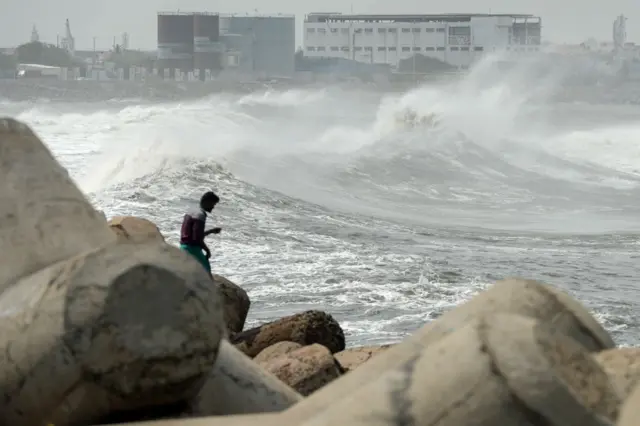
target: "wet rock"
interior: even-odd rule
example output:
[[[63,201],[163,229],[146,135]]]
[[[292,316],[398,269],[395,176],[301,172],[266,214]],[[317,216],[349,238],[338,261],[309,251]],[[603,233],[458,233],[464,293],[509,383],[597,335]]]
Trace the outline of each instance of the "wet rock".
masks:
[[[67,171],[55,160],[50,152],[28,126],[13,119],[0,118],[0,245],[2,251],[0,258],[0,293],[22,277],[55,263],[115,240],[115,236],[109,230],[100,214],[94,209],[70,178]]]
[[[302,396],[276,377],[262,368],[224,339],[220,346],[219,354],[214,367],[210,372],[204,384],[196,397],[192,400],[188,413],[197,416],[204,416],[277,412],[285,410],[301,400]]]
[[[498,313],[512,313],[534,318],[572,337],[589,351],[596,352],[615,347],[614,343],[610,336],[579,302],[559,290],[537,281],[516,278],[499,281],[487,290],[478,294],[470,300],[445,313],[438,319],[429,323],[399,344],[392,347],[372,358],[365,364],[318,391],[283,414],[283,422],[300,422],[316,415],[332,404],[366,387],[387,371],[414,358],[420,350],[438,341],[450,333],[462,327],[469,321],[483,315]]]
[[[298,349],[302,348],[302,345],[293,342],[286,341],[280,342],[270,346],[261,351],[254,359],[255,362],[260,364],[269,361],[274,358],[281,356]]]
[[[366,346],[350,348],[335,354],[335,358],[340,365],[347,371],[350,371],[358,367],[366,362],[371,358],[392,346],[390,343],[385,345],[371,346]]]
[[[259,363],[266,371],[270,372],[304,396],[307,396],[339,377],[343,371],[329,350],[323,346],[318,344],[314,344],[300,348],[263,362]]]
[[[616,348],[608,350],[595,354],[595,358],[600,364],[609,376],[612,382],[616,387],[622,400],[629,397],[634,388],[638,385],[640,377],[640,348],[628,347],[626,348]]]
[[[152,222],[146,219],[132,216],[117,216],[109,220],[108,224],[111,229],[118,237],[122,241],[145,242],[150,240],[154,240],[160,242],[164,242],[165,240],[158,227]]]
[[[223,303],[223,311],[225,322],[230,333],[235,334],[242,331],[250,308],[250,300],[246,291],[239,286],[224,277],[217,275],[213,275],[214,282],[219,286]]]
[[[605,426],[615,422],[620,401],[606,374],[585,348],[574,340],[533,319],[515,315],[489,315],[466,323],[436,342],[417,351],[414,356],[396,365],[367,385],[335,401],[316,416],[302,420],[301,426],[324,426],[334,425],[369,426],[374,419],[377,426],[395,426],[399,424],[451,426],[469,425],[472,418],[474,426],[519,426],[526,425]],[[323,389],[340,388],[339,380]],[[282,416],[285,425],[288,417]]]
[[[264,349],[276,343],[287,341],[294,342],[304,346],[318,343],[326,347],[333,353],[345,350],[345,340],[343,330],[334,318],[329,314],[319,311],[312,310],[283,318],[237,334],[231,338],[231,342],[239,349],[250,357],[254,357]]]

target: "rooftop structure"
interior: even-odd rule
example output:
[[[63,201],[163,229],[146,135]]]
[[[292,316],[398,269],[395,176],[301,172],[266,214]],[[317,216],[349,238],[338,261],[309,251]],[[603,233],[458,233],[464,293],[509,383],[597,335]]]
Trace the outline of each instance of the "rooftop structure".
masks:
[[[311,13],[306,16],[306,22],[346,22],[350,21],[369,22],[467,22],[474,18],[483,18],[504,17],[518,19],[541,19],[530,14],[480,14],[476,13],[460,14],[459,13],[453,14],[352,14],[330,13]]]

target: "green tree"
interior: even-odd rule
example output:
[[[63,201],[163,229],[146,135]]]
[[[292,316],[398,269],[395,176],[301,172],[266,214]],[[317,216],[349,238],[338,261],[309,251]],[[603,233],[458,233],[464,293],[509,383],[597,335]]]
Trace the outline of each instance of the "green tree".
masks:
[[[30,42],[17,47],[15,54],[19,63],[27,63],[63,67],[70,67],[80,65],[66,50],[57,47],[53,45],[39,42]]]

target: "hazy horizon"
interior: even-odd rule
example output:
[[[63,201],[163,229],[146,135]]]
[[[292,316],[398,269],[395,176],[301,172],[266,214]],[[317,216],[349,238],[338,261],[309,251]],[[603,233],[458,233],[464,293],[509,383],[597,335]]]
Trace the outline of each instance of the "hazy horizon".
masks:
[[[627,25],[628,41],[640,43],[640,0],[614,0],[604,3],[595,3],[587,7],[577,0],[569,0],[559,3],[548,0],[521,0],[518,7],[508,0],[452,0],[438,5],[428,6],[415,0],[397,0],[392,5],[375,0],[353,0],[349,3],[327,0],[321,3],[305,1],[277,0],[270,1],[267,9],[264,3],[254,0],[237,0],[232,6],[218,1],[190,0],[141,0],[135,3],[122,0],[95,3],[77,0],[69,0],[56,4],[56,8],[42,0],[5,0],[0,18],[0,47],[12,47],[29,41],[33,24],[37,27],[42,42],[55,43],[58,35],[63,36],[65,19],[69,18],[77,50],[92,49],[95,36],[97,50],[105,50],[111,47],[114,36],[119,44],[122,33],[128,32],[131,49],[155,49],[157,32],[156,12],[161,11],[181,11],[262,14],[296,14],[296,46],[302,45],[302,24],[305,14],[312,12],[373,13],[530,13],[541,17],[543,25],[543,40],[558,43],[578,43],[592,37],[600,41],[612,40],[612,24],[617,15],[623,14],[628,18]]]

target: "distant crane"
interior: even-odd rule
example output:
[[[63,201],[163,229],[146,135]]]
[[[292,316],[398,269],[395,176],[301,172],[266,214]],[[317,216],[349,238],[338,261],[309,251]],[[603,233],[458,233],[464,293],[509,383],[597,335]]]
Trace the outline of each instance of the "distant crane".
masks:
[[[75,52],[75,40],[73,36],[70,29],[69,19],[66,19],[65,30],[65,36],[62,38],[60,47],[68,51],[73,56]]]

